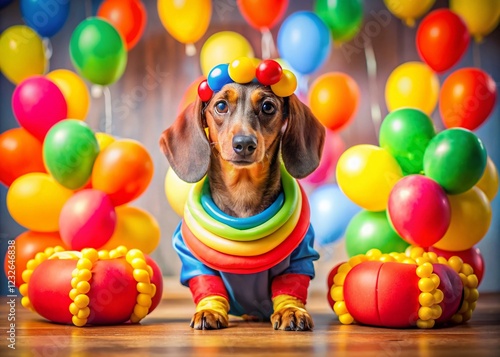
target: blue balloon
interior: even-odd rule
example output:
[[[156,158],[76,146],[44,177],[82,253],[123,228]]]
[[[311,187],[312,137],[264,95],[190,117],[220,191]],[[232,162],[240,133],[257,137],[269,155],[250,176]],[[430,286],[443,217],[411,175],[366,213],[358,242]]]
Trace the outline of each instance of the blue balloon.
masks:
[[[20,0],[20,7],[23,19],[28,26],[32,28],[42,37],[50,37],[57,33],[63,26],[68,18],[69,12],[70,0],[60,0],[56,1],[52,0]]]
[[[309,198],[311,213],[311,217],[310,221],[315,233],[315,245],[322,246],[333,243],[343,237],[346,229],[350,221],[361,209],[342,193],[337,184],[326,184],[317,188],[310,194]]]
[[[209,86],[212,91],[216,92],[221,90],[224,85],[230,83],[235,82],[230,78],[228,70],[229,64],[220,64],[211,69],[207,77],[207,81]]]
[[[284,21],[279,31],[277,40],[280,56],[288,62],[295,71],[301,74],[310,74],[319,68],[327,59],[331,50],[331,42],[330,31],[326,25],[315,13],[307,11],[301,11],[292,14]]]

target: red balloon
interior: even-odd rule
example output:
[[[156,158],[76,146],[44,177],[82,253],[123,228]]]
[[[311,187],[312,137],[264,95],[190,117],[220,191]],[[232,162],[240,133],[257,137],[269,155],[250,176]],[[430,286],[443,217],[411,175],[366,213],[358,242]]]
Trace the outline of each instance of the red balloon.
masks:
[[[144,31],[147,19],[147,13],[144,4],[139,0],[105,0],[100,6],[97,13],[97,16],[108,20],[117,30],[122,36],[125,42],[127,50],[132,49],[138,42]]]
[[[288,6],[288,0],[238,0],[237,3],[239,10],[244,18],[249,24],[257,29],[264,30],[269,29],[276,25],[283,17]]]
[[[198,94],[200,98],[203,102],[207,102],[211,99],[213,95],[213,91],[212,90],[209,86],[207,80],[204,80],[199,84],[198,89]]]
[[[33,172],[46,172],[43,162],[42,153],[42,143],[23,128],[15,128],[6,131],[0,135],[0,182],[9,187],[15,179],[25,174]]]
[[[496,101],[497,91],[495,81],[485,72],[476,68],[462,68],[450,74],[443,83],[440,93],[439,104],[440,115],[444,124],[447,128],[456,127],[462,127],[471,130],[478,128],[488,117],[493,110]]]
[[[455,13],[447,9],[440,9],[431,12],[423,19],[417,31],[416,39],[416,43],[419,54],[423,61],[427,63],[434,71],[439,72],[446,71],[458,62],[465,52],[470,41],[470,36],[465,22]]]
[[[256,70],[256,77],[259,82],[264,85],[269,86],[278,83],[281,78],[282,74],[282,69],[281,65],[277,62],[273,60],[263,60],[259,65]]]
[[[433,180],[422,175],[410,175],[399,180],[393,188],[389,196],[388,209],[388,215],[397,233],[405,240],[411,244],[426,247],[431,246],[442,238],[445,234],[450,224],[451,216],[450,204],[446,194],[442,187]]]
[[[453,256],[457,256],[461,258],[464,262],[470,265],[474,270],[474,274],[477,276],[479,284],[480,284],[483,278],[485,268],[484,259],[478,247],[473,247],[463,251],[449,251],[443,250],[433,247],[429,247],[428,251],[436,253],[439,256],[441,256],[447,259],[451,258]]]

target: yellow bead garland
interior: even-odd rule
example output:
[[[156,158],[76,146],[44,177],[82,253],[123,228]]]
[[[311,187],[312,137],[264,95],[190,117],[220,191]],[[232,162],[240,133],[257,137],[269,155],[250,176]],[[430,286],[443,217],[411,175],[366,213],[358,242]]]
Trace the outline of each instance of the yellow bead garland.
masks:
[[[448,260],[443,257],[439,257],[433,252],[425,252],[423,248],[409,246],[405,253],[397,253],[383,254],[377,249],[372,249],[365,254],[352,257],[349,261],[340,265],[334,278],[333,284],[330,290],[330,296],[335,301],[333,309],[342,324],[351,324],[355,322],[348,310],[344,300],[343,287],[346,276],[353,267],[365,261],[396,262],[417,265],[416,274],[420,279],[418,285],[421,292],[418,299],[420,306],[418,313],[417,328],[432,328],[435,324],[435,320],[441,316],[442,310],[439,304],[444,300],[444,293],[438,288],[440,283],[439,276],[433,272],[433,264],[443,264],[452,268],[461,278],[464,288],[464,299],[458,312],[453,315],[451,322],[459,324],[470,319],[475,308],[479,294],[477,290],[478,280],[470,264],[464,264],[461,258],[454,256]]]

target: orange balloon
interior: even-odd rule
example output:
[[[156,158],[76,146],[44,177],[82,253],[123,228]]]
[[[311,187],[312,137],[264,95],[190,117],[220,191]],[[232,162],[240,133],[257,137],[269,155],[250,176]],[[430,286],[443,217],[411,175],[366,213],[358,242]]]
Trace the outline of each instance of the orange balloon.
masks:
[[[337,72],[333,72],[324,74],[316,79],[312,84],[309,93],[309,104],[313,113],[322,124],[330,130],[337,131],[345,127],[354,117],[358,107],[360,95],[359,88],[356,82],[349,76],[343,73]]]
[[[107,146],[107,148],[100,152],[95,161],[92,174],[92,187],[105,192],[109,195],[114,205],[118,206],[131,201],[141,195],[145,190],[152,179],[154,168],[152,160],[147,150],[142,144],[137,141],[129,139],[117,140]]]
[[[0,182],[9,187],[15,179],[25,174],[33,172],[46,172],[43,162],[42,151],[42,143],[23,128],[15,128],[6,131],[0,135]]]
[[[18,287],[23,284],[22,275],[23,272],[26,268],[27,263],[30,259],[34,258],[37,253],[43,251],[49,247],[61,246],[66,249],[66,247],[60,237],[58,232],[45,233],[30,231],[26,231],[18,236],[15,240],[14,246],[15,248],[15,260],[14,264],[15,268],[15,285]],[[4,265],[4,269],[7,276],[9,276],[9,271],[12,271],[11,262],[7,255]]]
[[[127,50],[132,49],[137,43],[143,34],[147,20],[147,13],[144,4],[139,0],[105,0],[100,6],[97,13],[97,16],[108,20],[117,30],[122,36],[125,42]]]
[[[238,0],[237,3],[239,9],[245,20],[254,28],[262,30],[269,29],[275,26],[284,16],[288,6],[288,0]]]
[[[186,90],[180,102],[177,111],[178,115],[179,114],[191,103],[195,101],[198,96],[198,87],[201,82],[207,78],[203,76],[200,76],[192,82]]]

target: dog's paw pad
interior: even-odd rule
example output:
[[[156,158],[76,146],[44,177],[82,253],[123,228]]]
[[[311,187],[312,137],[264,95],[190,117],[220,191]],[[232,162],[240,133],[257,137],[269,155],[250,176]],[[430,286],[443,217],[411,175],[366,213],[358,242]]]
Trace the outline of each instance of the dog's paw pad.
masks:
[[[288,307],[275,312],[271,317],[271,322],[275,330],[296,331],[309,331],[313,329],[314,325],[311,317],[308,312],[302,309],[294,307]]]

